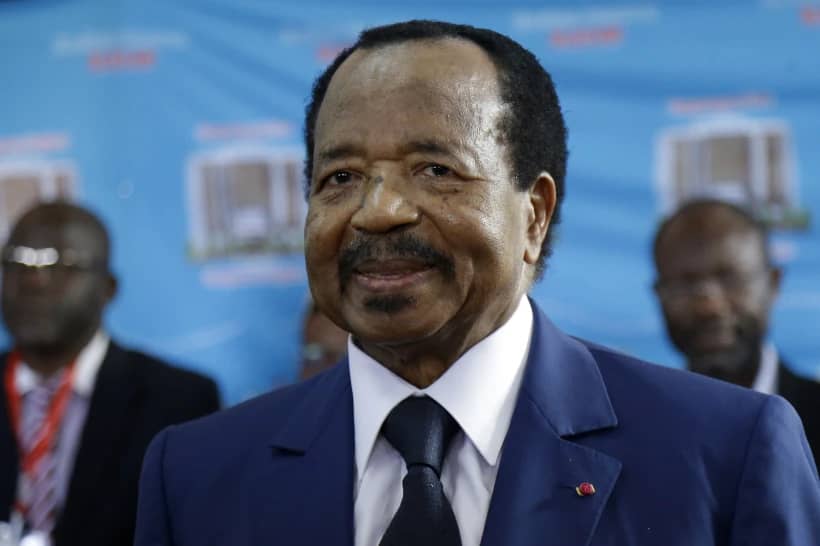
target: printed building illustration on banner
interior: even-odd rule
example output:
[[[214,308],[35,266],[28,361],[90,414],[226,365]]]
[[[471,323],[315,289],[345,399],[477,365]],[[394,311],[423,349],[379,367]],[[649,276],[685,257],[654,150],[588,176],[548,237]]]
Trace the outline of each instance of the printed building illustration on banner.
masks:
[[[72,163],[64,160],[54,161],[42,160],[0,163],[0,240],[5,241],[13,224],[19,215],[37,202],[57,200],[73,200],[76,195],[76,172]]]
[[[656,179],[662,215],[667,215],[688,200],[700,197],[709,197],[723,199],[752,209],[766,222],[773,226],[788,229],[805,229],[809,223],[809,212],[800,206],[795,156],[791,133],[787,122],[777,119],[759,119],[731,118],[705,121],[682,127],[669,128],[661,132],[656,143]]]
[[[302,187],[302,154],[285,150],[232,148],[200,153],[189,159],[187,179],[190,254],[193,259],[200,260],[265,253],[287,253],[300,252],[303,247],[303,225],[306,209]]]

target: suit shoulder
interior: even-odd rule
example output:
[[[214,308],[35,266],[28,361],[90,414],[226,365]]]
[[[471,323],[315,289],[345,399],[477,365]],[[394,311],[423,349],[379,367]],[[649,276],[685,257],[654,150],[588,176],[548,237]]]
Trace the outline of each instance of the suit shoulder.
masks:
[[[216,411],[221,407],[219,390],[215,382],[202,374],[177,367],[155,356],[136,350],[123,348],[112,342],[103,366],[110,366],[107,377],[118,376],[119,380],[133,382],[150,402],[151,407],[162,408],[173,413],[177,413],[186,420]]]
[[[239,435],[258,438],[260,434],[267,438],[284,423],[295,407],[302,402],[315,384],[322,379],[322,374],[310,380],[287,386],[268,393],[257,396],[234,406],[174,428],[174,435],[179,438],[184,438],[183,442],[199,445],[198,442],[212,442],[214,438],[223,438],[227,435]]]
[[[671,368],[645,361],[597,344],[582,341],[594,357],[607,387],[616,412],[631,410],[648,412],[668,420],[668,424],[689,422],[716,427],[732,427],[742,423],[752,427],[771,396],[763,394],[722,381],[685,370]]]
[[[126,362],[134,368],[134,372],[149,384],[169,389],[183,387],[188,389],[197,388],[206,389],[215,388],[215,382],[203,374],[179,367],[160,358],[134,349],[117,347]]]

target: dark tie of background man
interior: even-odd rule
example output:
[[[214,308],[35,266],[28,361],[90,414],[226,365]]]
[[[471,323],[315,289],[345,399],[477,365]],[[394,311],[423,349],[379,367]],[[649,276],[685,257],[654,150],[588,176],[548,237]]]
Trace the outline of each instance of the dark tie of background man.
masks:
[[[407,397],[391,411],[382,428],[382,434],[404,459],[407,467],[407,473],[403,481],[403,494],[400,506],[383,537],[380,546],[462,546],[458,526],[450,503],[446,497],[440,480],[442,464],[449,445],[458,430],[459,426],[448,412],[430,397]]]

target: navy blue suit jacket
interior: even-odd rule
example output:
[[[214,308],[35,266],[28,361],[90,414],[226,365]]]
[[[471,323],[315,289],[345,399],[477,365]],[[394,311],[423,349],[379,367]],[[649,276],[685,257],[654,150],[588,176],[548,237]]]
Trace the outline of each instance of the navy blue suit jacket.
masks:
[[[798,417],[782,398],[764,395],[693,374],[650,364],[564,335],[536,308],[532,342],[524,379],[504,446],[482,541],[485,546],[568,545],[703,546],[808,546],[820,544],[820,481]],[[353,545],[354,445],[352,399],[347,362],[322,375],[205,418],[165,430],[152,443],[144,463],[138,511],[137,546]],[[582,482],[591,482],[598,492],[590,496],[578,496],[575,487]]]

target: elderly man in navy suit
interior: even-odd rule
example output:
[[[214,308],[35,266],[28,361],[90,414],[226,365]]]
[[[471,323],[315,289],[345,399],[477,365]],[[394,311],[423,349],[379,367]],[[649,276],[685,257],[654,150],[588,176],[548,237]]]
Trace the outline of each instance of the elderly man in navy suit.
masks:
[[[281,545],[563,545],[727,546],[816,544],[820,535],[820,489],[817,472],[797,415],[783,399],[753,392],[693,374],[652,365],[561,333],[526,295],[544,268],[564,191],[566,131],[552,80],[531,53],[501,34],[472,27],[427,21],[413,21],[368,30],[318,78],[306,119],[308,202],[306,261],[311,289],[318,306],[350,336],[347,359],[317,377],[198,421],[166,430],[154,440],[143,467],[136,546]]]

